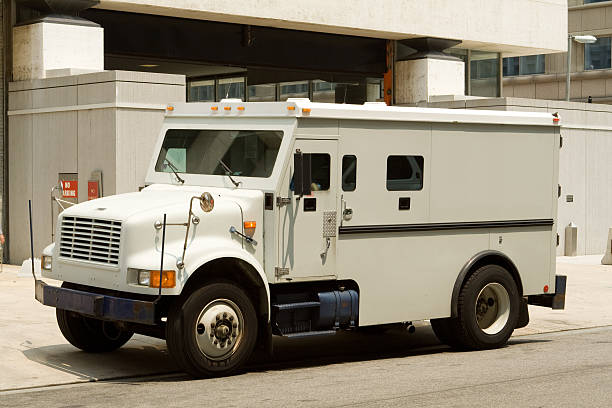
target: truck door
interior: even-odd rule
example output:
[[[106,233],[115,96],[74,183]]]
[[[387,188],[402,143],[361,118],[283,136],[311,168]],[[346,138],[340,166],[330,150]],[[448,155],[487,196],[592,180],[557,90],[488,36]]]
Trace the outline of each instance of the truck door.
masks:
[[[285,175],[281,190],[281,199],[285,198],[279,212],[279,255],[278,266],[275,270],[277,281],[304,280],[315,277],[319,279],[327,277],[333,279],[336,275],[336,243],[338,227],[337,211],[339,204],[337,181],[338,164],[337,159],[338,142],[334,140],[313,140],[297,139],[293,151],[299,150],[304,153],[311,154],[311,195],[299,197],[295,195],[293,183],[294,164],[292,159],[289,170]]]

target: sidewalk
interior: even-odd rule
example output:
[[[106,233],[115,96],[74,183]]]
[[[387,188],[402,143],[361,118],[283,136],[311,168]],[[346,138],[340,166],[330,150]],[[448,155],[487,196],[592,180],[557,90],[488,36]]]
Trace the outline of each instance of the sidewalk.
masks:
[[[0,334],[0,352],[3,357],[0,361],[0,391],[33,387],[127,377],[152,375],[177,371],[167,354],[164,341],[137,335],[118,351],[102,355],[84,353],[68,344],[57,327],[54,309],[40,305],[34,298],[34,288],[32,277],[18,277],[19,267],[4,265],[3,273],[0,273]],[[568,275],[566,309],[559,311],[530,306],[530,324],[525,328],[515,331],[515,336],[612,325],[612,266],[601,266],[601,255],[570,258],[561,257],[557,259],[557,273]],[[417,336],[422,329],[431,338],[430,328],[417,325]]]

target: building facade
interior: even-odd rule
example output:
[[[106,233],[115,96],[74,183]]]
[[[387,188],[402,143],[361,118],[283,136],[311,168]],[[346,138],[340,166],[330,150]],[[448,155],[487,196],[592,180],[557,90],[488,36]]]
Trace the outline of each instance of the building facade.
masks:
[[[567,45],[567,0],[480,1],[476,0],[403,0],[374,4],[366,0],[262,2],[258,1],[222,2],[179,0],[71,0],[50,2],[41,0],[4,0],[2,22],[3,71],[4,122],[0,161],[3,167],[3,217],[9,233],[7,253],[11,262],[19,262],[28,257],[27,200],[33,200],[36,254],[51,240],[53,218],[59,208],[50,209],[51,194],[58,194],[58,185],[67,182],[78,187],[62,198],[77,203],[94,197],[88,194],[91,182],[103,196],[136,190],[144,184],[144,165],[149,159],[149,146],[158,136],[154,128],[163,118],[165,103],[177,101],[209,101],[232,98],[254,101],[284,100],[290,97],[307,97],[317,102],[360,103],[371,101],[411,105],[451,97],[501,97],[503,58],[564,52]]]
[[[608,104],[612,103],[612,63],[611,59],[612,19],[612,0],[569,0],[568,5],[568,36],[583,35],[591,35],[597,37],[597,43],[585,44],[572,40],[568,41],[571,46],[571,69],[570,100]],[[503,59],[503,96],[552,100],[563,100],[566,96],[567,53],[544,54],[507,58]]]

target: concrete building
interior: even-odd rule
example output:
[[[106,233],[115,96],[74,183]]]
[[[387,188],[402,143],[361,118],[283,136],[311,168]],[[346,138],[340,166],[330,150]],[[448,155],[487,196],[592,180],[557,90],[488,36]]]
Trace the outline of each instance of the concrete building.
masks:
[[[592,103],[612,104],[612,65],[611,61],[612,49],[611,43],[612,33],[612,0],[568,0],[568,32],[569,36],[582,35],[594,35],[598,41],[593,44],[585,44],[571,40],[571,71],[570,100],[575,101],[587,102],[590,96]],[[566,93],[567,53],[531,55],[504,59],[503,66],[503,95],[510,97],[556,100],[564,100]]]
[[[382,100],[390,104],[412,104],[480,97],[502,97],[502,58],[566,52],[568,4],[566,0],[531,0],[499,1],[453,0],[373,2],[362,0],[341,1],[223,2],[180,0],[12,0],[3,2],[4,99],[6,103],[2,152],[8,160],[3,162],[3,217],[9,231],[9,253],[12,263],[29,257],[27,229],[27,199],[33,199],[36,252],[51,240],[52,229],[51,190],[63,180],[65,200],[83,201],[98,194],[106,195],[136,190],[144,184],[144,162],[149,160],[151,142],[155,140],[166,103],[180,100],[201,101],[235,97],[250,101],[283,100],[289,97],[307,97],[316,101],[359,103]]]

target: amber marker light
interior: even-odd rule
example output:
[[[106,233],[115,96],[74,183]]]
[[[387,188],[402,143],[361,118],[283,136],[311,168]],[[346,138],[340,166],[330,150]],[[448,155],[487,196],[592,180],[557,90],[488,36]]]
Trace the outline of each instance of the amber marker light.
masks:
[[[295,106],[289,106],[286,108],[290,111],[294,111],[295,110]]]
[[[311,109],[309,108],[303,108],[302,111],[302,113],[310,113],[311,111]]]
[[[231,107],[229,106],[225,106],[224,109],[226,111],[230,111],[231,109]]]
[[[161,278],[161,288],[174,288],[176,285],[176,272],[173,270],[163,270]],[[158,270],[152,271],[150,273],[150,280],[149,287],[155,288],[159,288],[160,284],[160,274]]]
[[[251,237],[254,235],[256,227],[256,221],[245,221],[243,225],[244,227],[244,231],[246,236]]]
[[[216,106],[212,106],[211,109],[213,111],[217,111],[218,109],[218,107]]]
[[[238,106],[237,109],[239,111],[244,111],[245,109],[245,107],[243,106]]]
[[[174,111],[175,108],[172,106],[170,105],[166,107],[167,111],[171,112]]]

